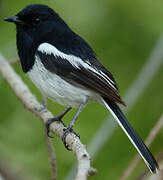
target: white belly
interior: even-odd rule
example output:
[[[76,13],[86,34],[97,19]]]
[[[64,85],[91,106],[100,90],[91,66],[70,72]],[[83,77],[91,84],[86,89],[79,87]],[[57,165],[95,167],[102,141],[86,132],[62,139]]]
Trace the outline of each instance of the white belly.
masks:
[[[41,61],[37,58],[36,57],[35,63],[30,71],[27,73],[32,81],[36,86],[38,88],[42,91],[44,95],[57,102],[62,105],[70,107],[78,107],[87,97],[92,101],[96,101],[100,98],[99,97],[96,93],[90,92],[92,91],[82,89],[74,86],[70,84],[61,78],[57,75],[48,71],[44,66]]]

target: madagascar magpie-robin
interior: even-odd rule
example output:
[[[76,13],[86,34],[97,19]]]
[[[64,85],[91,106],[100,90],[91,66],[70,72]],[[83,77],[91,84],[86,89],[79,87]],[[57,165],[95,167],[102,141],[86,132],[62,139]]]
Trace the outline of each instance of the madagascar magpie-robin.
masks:
[[[95,101],[103,105],[108,109],[130,140],[142,157],[149,168],[154,173],[157,171],[158,167],[157,163],[151,153],[132,127],[117,104],[118,103],[125,106],[125,104],[121,98],[118,91],[117,84],[111,73],[98,61],[92,48],[80,36],[73,32],[70,28],[54,10],[45,5],[35,4],[33,5],[29,5],[14,16],[11,16],[4,19],[6,21],[15,23],[17,31],[17,47],[23,71],[28,74],[30,78],[37,87],[42,93],[44,97],[48,97],[62,105],[68,108],[60,115],[56,118],[49,120],[47,124],[47,132],[49,135],[49,127],[51,123],[57,120],[61,120],[64,115],[72,108],[76,108],[78,109],[74,117],[69,126],[65,131],[63,141],[65,140],[67,133],[71,132],[75,122],[80,113],[87,103],[91,101]]]

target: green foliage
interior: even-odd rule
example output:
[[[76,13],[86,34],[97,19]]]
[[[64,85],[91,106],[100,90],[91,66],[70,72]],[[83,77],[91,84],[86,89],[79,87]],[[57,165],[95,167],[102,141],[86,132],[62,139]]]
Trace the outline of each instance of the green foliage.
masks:
[[[0,50],[7,59],[12,60],[17,58],[15,39],[15,29],[14,25],[4,22],[2,18],[15,14],[25,6],[32,3],[42,3],[47,4],[54,8],[74,30],[87,40],[95,50],[99,59],[114,75],[119,85],[122,96],[133,81],[143,65],[147,60],[158,39],[159,39],[163,29],[163,4],[161,0],[154,1],[150,0],[140,0],[136,1],[106,0],[101,1],[97,0],[68,0],[56,1],[34,0],[22,1],[0,0]],[[0,75],[0,150],[14,166],[17,171],[26,175],[30,175],[33,179],[46,180],[50,179],[50,170],[43,132],[43,126],[39,120],[32,114],[26,110],[7,84]],[[147,136],[150,130],[159,118],[161,116],[163,104],[163,66],[161,66],[158,72],[152,81],[138,100],[134,107],[128,114],[128,118],[143,139]],[[98,169],[99,173],[91,179],[116,179],[120,176],[134,156],[137,153],[120,128],[117,128],[110,141],[108,141],[93,162],[93,166]],[[88,144],[109,113],[101,106],[97,104],[90,104],[84,109],[75,126],[75,130],[81,135],[81,139],[83,143]],[[56,136],[53,140],[55,146],[58,165],[59,180],[66,176],[68,171],[76,160],[71,152],[66,151],[59,139]],[[13,66],[17,72],[29,86],[32,91],[41,101],[41,97],[39,92],[30,81],[27,76],[23,74],[20,65]],[[162,150],[163,133],[160,133],[151,147],[152,153],[157,154]],[[48,103],[49,109],[56,115],[60,113],[64,108],[57,104],[50,101]],[[139,172],[142,172],[145,166],[141,160],[141,165],[139,166],[131,179],[136,179]],[[75,111],[75,110],[65,117],[65,122],[69,123]]]

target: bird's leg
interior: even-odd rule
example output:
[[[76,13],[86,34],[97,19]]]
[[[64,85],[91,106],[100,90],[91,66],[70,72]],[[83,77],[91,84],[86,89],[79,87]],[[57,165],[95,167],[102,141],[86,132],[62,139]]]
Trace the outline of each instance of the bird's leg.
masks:
[[[41,92],[43,101],[41,105],[42,106],[40,106],[35,109],[39,112],[47,110],[47,97],[42,93],[44,92]]]
[[[46,126],[47,134],[48,137],[52,137],[49,135],[50,129],[51,122],[52,123],[56,121],[61,121],[61,120],[65,115],[66,114],[71,110],[71,107],[66,108],[59,116],[58,116],[54,118],[52,118],[47,121],[45,125]]]
[[[43,94],[45,93],[41,92],[43,101],[42,106],[41,106],[36,110],[40,112],[47,109],[47,97]]]
[[[68,127],[64,129],[64,133],[62,139],[63,142],[67,150],[70,150],[66,143],[66,136],[70,133],[72,132],[73,133],[78,137],[80,138],[80,135],[74,131],[72,130],[74,129],[72,129],[80,113],[83,109],[87,103],[88,101],[88,97],[86,100],[81,103],[73,119]]]
[[[42,103],[44,108],[47,109],[47,98],[42,92],[43,103]]]

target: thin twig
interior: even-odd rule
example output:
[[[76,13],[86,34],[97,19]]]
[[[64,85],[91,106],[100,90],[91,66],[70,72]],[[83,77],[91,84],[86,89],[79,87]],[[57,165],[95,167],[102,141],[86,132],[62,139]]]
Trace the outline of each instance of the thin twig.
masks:
[[[36,100],[35,96],[31,93],[29,89],[24,83],[21,79],[12,68],[2,55],[0,55],[0,71],[5,80],[7,81],[16,95],[24,105],[26,109],[27,109],[37,116],[38,118],[44,122],[44,125],[48,120],[49,119],[54,118],[54,117],[50,111],[45,109],[40,111],[40,109],[43,109],[41,104]],[[88,176],[88,173],[93,175],[95,174],[95,171],[93,171],[90,165],[90,156],[86,150],[85,146],[81,143],[79,138],[72,133],[71,133],[67,135],[66,140],[67,145],[70,147],[76,156],[78,161],[78,169],[77,173],[76,180],[86,180]],[[50,130],[56,135],[61,138],[63,137],[63,134],[65,126],[60,122],[55,122],[50,125]],[[80,174],[82,178],[79,177],[79,173]],[[91,173],[89,172],[91,171],[93,172]]]
[[[153,141],[156,137],[163,125],[163,113],[161,117],[162,118],[160,118],[150,132],[145,142],[146,145],[149,146],[150,146]],[[131,174],[134,169],[137,165],[140,160],[141,159],[139,155],[136,155],[134,159],[131,162],[127,168],[124,172],[123,174],[120,178],[120,180],[126,180]]]
[[[49,160],[51,165],[52,173],[52,180],[57,180],[57,168],[56,157],[55,150],[52,144],[50,139],[47,135],[47,131],[45,127],[45,139],[46,143],[49,156]]]

